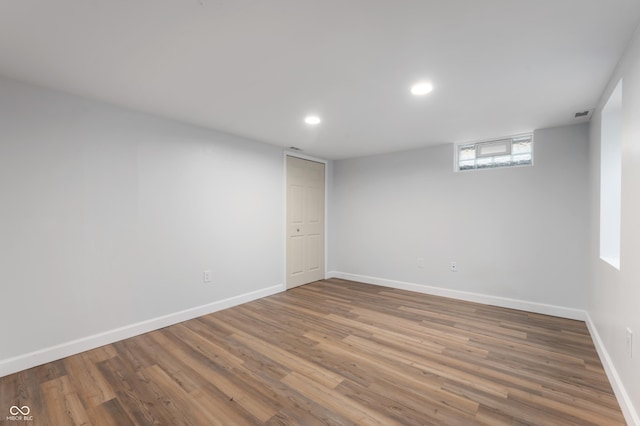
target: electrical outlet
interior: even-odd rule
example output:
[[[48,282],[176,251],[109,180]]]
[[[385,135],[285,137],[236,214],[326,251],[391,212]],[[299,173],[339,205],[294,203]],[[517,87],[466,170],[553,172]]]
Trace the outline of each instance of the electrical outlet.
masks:
[[[629,358],[633,358],[633,333],[631,329],[630,328],[626,328],[627,351]]]
[[[451,261],[450,266],[450,271],[452,272],[456,272],[458,271],[457,267],[457,263],[455,261]]]
[[[424,268],[425,266],[425,262],[423,257],[419,257],[418,259],[417,257],[417,267],[420,268]]]
[[[209,270],[207,270],[203,272],[203,281],[204,283],[208,283],[211,282],[211,271]]]

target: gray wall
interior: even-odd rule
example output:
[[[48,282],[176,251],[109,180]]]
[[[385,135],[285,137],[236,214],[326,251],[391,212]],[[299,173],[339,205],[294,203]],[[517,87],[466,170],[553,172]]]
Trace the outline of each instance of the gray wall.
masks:
[[[528,167],[453,173],[453,146],[445,145],[413,151],[345,160],[335,162],[334,181],[335,186],[332,237],[334,260],[330,266],[337,272],[406,282],[421,285],[572,308],[584,309],[586,305],[588,202],[588,126],[584,124],[566,127],[535,131],[535,166]],[[450,261],[457,261],[459,272],[450,272]],[[420,256],[425,262],[424,268],[417,268],[417,260]]]
[[[605,356],[614,367],[615,373],[623,387],[619,392],[633,408],[634,423],[640,424],[640,307],[640,226],[637,222],[640,217],[640,27],[636,32],[631,44],[611,79],[598,107],[591,120],[590,139],[591,161],[591,222],[590,233],[592,242],[590,252],[590,290],[588,294],[588,312],[595,326],[595,332],[606,350]],[[622,104],[622,194],[620,271],[614,268],[599,258],[599,220],[601,115],[602,109],[621,77],[623,81]],[[629,358],[626,347],[626,327],[631,328],[634,333],[634,358]],[[631,425],[630,414],[626,416]]]
[[[0,312],[0,361],[50,347],[273,286],[282,285],[284,258],[284,213],[283,154],[279,148],[5,80],[0,80],[0,285],[2,305]],[[202,283],[202,271],[213,270],[213,284]]]

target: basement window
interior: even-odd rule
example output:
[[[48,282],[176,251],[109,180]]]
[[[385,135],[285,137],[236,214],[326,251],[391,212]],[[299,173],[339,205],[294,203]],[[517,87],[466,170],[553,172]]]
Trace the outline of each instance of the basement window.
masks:
[[[622,134],[622,79],[617,85],[603,109],[601,115],[601,135],[600,202],[600,258],[620,271],[621,241],[621,192],[622,172],[621,168],[622,160],[621,148]]]
[[[533,164],[533,134],[526,134],[500,139],[480,142],[459,144],[455,145],[456,149],[455,171],[460,171],[519,166],[529,166]]]

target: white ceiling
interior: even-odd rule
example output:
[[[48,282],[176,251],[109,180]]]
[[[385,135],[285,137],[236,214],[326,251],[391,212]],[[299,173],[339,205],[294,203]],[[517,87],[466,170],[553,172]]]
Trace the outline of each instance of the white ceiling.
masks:
[[[446,143],[478,140],[575,122],[574,113],[595,106],[640,17],[640,0],[0,0],[0,75],[282,146],[297,146],[314,155],[337,159]],[[418,98],[410,95],[410,85],[421,79],[430,79],[436,89],[427,97]],[[305,114],[318,113],[324,121],[314,129],[303,123]]]

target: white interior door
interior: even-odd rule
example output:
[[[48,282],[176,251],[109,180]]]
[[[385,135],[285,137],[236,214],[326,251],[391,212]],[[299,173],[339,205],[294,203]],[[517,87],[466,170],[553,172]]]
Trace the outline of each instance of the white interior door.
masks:
[[[288,156],[287,157],[287,241],[286,245],[287,257],[287,276],[286,283],[287,289],[319,280],[324,279],[324,234],[325,220],[324,216],[325,184],[325,164]]]

